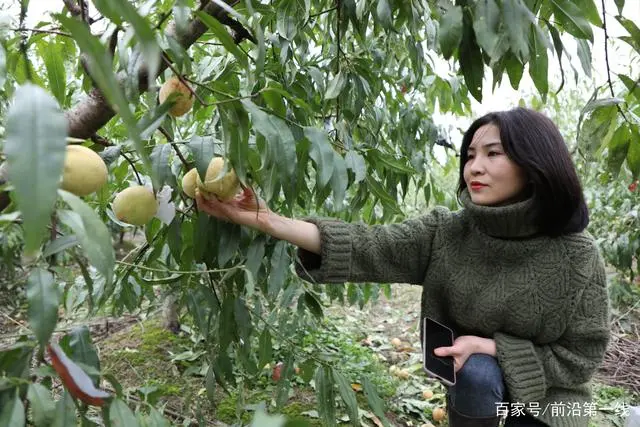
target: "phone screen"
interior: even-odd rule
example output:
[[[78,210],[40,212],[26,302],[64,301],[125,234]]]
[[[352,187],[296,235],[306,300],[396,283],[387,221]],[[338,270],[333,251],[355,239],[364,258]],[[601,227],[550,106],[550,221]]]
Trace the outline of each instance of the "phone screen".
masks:
[[[435,348],[453,346],[453,331],[449,328],[429,318],[424,318],[423,343],[423,367],[426,372],[439,378],[444,381],[447,385],[454,385],[456,380],[455,378],[454,361],[452,356],[446,356],[444,357],[436,356],[433,352]]]

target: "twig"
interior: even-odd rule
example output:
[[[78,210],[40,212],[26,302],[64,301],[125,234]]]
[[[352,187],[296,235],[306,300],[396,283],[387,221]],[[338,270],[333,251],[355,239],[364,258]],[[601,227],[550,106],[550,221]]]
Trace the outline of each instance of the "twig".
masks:
[[[28,56],[28,44],[26,34],[21,34],[20,50],[24,58],[25,74],[28,81],[32,81],[32,78],[30,66],[30,62]],[[26,17],[28,5],[27,6],[28,1],[21,0],[20,5],[21,5],[20,16],[20,28],[24,28],[24,24]]]
[[[25,328],[28,330],[31,330],[24,324],[22,324],[16,320],[11,317],[7,314],[2,311],[0,311],[0,315],[1,314],[10,321],[20,327]]]
[[[336,27],[337,31],[337,46],[336,69],[336,77],[340,72],[340,63],[341,41],[341,32],[340,28],[341,22],[341,0],[336,0],[337,8],[337,23]],[[336,97],[336,123],[338,123],[340,119],[340,97]]]
[[[246,99],[253,98],[257,96],[264,91],[270,90],[267,88],[263,88],[252,94],[244,96],[237,97],[233,97],[227,93],[211,88],[204,84],[186,77],[184,77],[185,80],[193,84],[203,88],[214,94],[219,94],[228,97],[228,99],[212,102],[206,105],[213,106],[230,102]]]
[[[91,141],[97,144],[105,147],[109,147],[114,145],[116,144],[113,144],[103,137],[99,135],[95,134],[89,138]]]
[[[162,25],[168,18],[172,14],[172,10],[170,10],[168,11],[163,13],[158,23],[156,24],[155,29],[155,30],[159,30]]]
[[[186,271],[175,270],[161,269],[143,266],[138,264],[121,261],[116,261],[117,264],[133,267],[143,270],[147,271],[167,273],[174,274],[191,274],[189,275],[215,273],[226,272],[245,268],[244,264],[237,265],[232,267],[220,269],[192,270],[184,270]]]
[[[72,37],[71,34],[55,30],[48,30],[29,28],[11,28],[12,31],[19,32],[26,32],[43,33],[47,34],[58,35],[68,37]]]
[[[608,49],[608,40],[609,38],[606,23],[606,15],[605,0],[601,0],[602,8],[603,27],[605,39],[604,40],[605,58],[608,84],[610,91],[612,99],[615,95],[611,78],[611,74],[609,62]],[[631,124],[622,110],[619,104],[616,104],[617,109],[627,123]]]
[[[188,171],[190,167],[190,163],[186,160],[171,136],[161,125],[158,129],[165,137],[172,147],[183,164]]]
[[[140,185],[143,185],[143,183],[134,164],[130,158],[128,157],[124,151],[121,151],[120,153],[130,165],[132,168],[136,176],[137,180]]]

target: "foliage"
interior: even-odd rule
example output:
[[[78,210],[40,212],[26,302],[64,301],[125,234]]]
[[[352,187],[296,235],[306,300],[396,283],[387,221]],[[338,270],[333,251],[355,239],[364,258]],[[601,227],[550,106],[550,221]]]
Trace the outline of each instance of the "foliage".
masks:
[[[192,165],[201,169],[214,154],[228,158],[241,180],[259,193],[274,211],[293,216],[317,214],[370,223],[383,223],[403,218],[405,206],[418,188],[427,203],[434,194],[439,204],[447,199],[432,174],[434,145],[449,145],[431,118],[436,109],[460,115],[470,114],[470,95],[480,102],[485,72],[491,68],[494,88],[506,75],[516,89],[526,69],[544,101],[549,94],[549,53],[555,54],[564,75],[563,56],[570,55],[561,36],[575,40],[583,72],[589,75],[594,28],[604,26],[593,0],[441,1],[358,0],[326,1],[279,0],[267,3],[254,1],[202,2],[199,8],[193,0],[143,2],[93,0],[99,19],[83,11],[83,2],[65,1],[66,8],[27,30],[24,24],[30,2],[23,0],[0,46],[1,139],[10,179],[11,203],[3,212],[11,223],[22,225],[30,334],[0,353],[0,418],[21,426],[27,420],[40,425],[54,413],[63,418],[86,417],[86,408],[65,393],[55,404],[50,392],[53,374],[40,353],[54,331],[59,308],[72,290],[82,297],[75,303],[93,314],[105,309],[117,314],[139,310],[144,302],[157,300],[156,291],[177,295],[208,351],[207,393],[258,380],[264,364],[285,360],[275,402],[276,410],[287,402],[295,363],[307,364],[315,385],[319,412],[326,426],[335,424],[336,397],[354,414],[354,396],[332,357],[319,353],[310,357],[302,347],[273,344],[291,342],[323,314],[323,300],[365,304],[389,286],[374,284],[340,287],[302,282],[291,270],[297,254],[283,242],[205,216],[181,194],[180,179]],[[582,110],[578,142],[584,156],[602,156],[614,175],[625,169],[636,180],[640,172],[640,156],[637,76],[620,74],[610,97],[603,98],[600,90]],[[113,251],[113,231],[126,226],[116,220],[110,205],[114,195],[134,182],[152,186],[165,214],[143,226],[146,242],[118,261]],[[83,199],[58,189],[66,144],[79,142],[100,151],[111,173],[107,187]],[[102,417],[115,423],[160,425],[164,422],[158,410],[140,405],[133,414],[115,378],[104,376],[116,393]],[[167,115],[173,101],[157,104],[158,85],[176,74],[193,87],[197,101],[191,113],[176,119]],[[100,366],[88,334],[74,331],[62,337],[63,348],[92,375],[99,375]],[[622,14],[625,1],[617,1],[617,19],[630,34],[620,39],[640,51],[640,30]],[[384,406],[372,381],[365,376],[361,381],[370,408],[385,424]],[[64,278],[71,263],[83,274],[74,284]],[[437,72],[444,60],[453,71]],[[38,355],[35,371],[29,364],[33,355]],[[25,411],[24,398],[35,411]]]

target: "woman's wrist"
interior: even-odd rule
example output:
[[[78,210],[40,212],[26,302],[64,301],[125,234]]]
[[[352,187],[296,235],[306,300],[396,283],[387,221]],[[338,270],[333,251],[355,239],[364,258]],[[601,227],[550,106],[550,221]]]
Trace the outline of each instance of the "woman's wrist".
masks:
[[[497,353],[496,352],[496,347],[495,340],[488,338],[477,337],[476,352],[481,353],[487,354],[495,357]]]

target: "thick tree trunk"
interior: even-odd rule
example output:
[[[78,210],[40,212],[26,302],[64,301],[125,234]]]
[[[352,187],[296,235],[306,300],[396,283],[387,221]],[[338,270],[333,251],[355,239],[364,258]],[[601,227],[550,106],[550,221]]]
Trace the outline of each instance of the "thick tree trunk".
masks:
[[[65,113],[68,123],[68,135],[77,138],[89,138],[107,123],[116,114],[106,99],[97,88],[93,88],[87,96],[74,107]],[[192,19],[183,35],[177,33],[173,22],[166,31],[173,37],[186,49],[192,45],[208,28],[198,19]],[[202,8],[205,12],[217,18],[223,19],[227,12],[222,8],[213,2],[209,2]],[[146,67],[141,67],[138,80],[140,92],[147,91]],[[158,73],[164,72],[168,65],[162,60]],[[239,0],[223,0],[231,7],[236,4]],[[122,74],[118,76],[121,81],[126,77]]]

